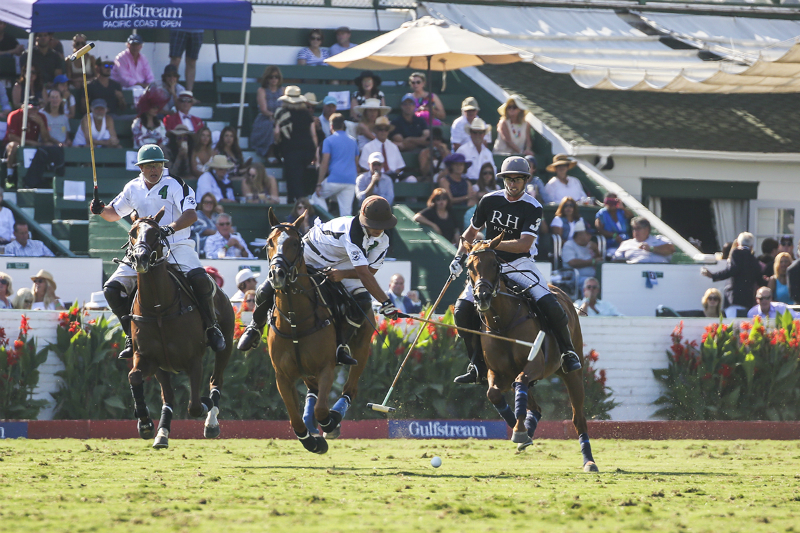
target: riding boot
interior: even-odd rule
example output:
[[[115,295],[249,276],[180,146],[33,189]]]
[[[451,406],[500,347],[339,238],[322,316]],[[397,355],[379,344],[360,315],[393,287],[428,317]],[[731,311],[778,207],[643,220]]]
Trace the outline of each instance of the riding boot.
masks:
[[[217,322],[214,302],[215,288],[215,283],[205,271],[200,267],[189,272],[187,276],[198,302],[199,310],[203,320],[209,346],[216,352],[220,352],[226,348],[226,342]]]
[[[576,353],[572,344],[571,334],[568,326],[569,320],[564,310],[559,303],[554,294],[547,294],[536,301],[538,308],[543,314],[557,342],[561,356],[561,369],[565,374],[581,368],[580,358]]]
[[[274,305],[274,298],[275,292],[269,281],[265,280],[256,290],[256,304],[251,321],[240,338],[237,347],[240,351],[246,351],[251,349],[257,347],[260,342],[263,333],[263,329],[267,322],[271,311]]]
[[[352,353],[348,344],[355,333],[363,324],[367,320],[368,313],[372,313],[372,300],[368,292],[365,289],[352,295],[358,307],[353,313],[354,316],[345,317],[345,324],[343,328],[339,328],[343,332],[337,336],[338,345],[336,352],[336,359],[337,365],[344,365],[348,366],[357,365],[358,361],[352,357]]]
[[[118,359],[129,359],[133,357],[133,351],[131,333],[131,322],[130,311],[131,307],[129,297],[121,295],[126,290],[122,284],[117,281],[109,281],[103,288],[105,297],[111,310],[117,318],[125,335],[125,345],[122,351],[118,355]]]
[[[467,354],[470,360],[467,373],[454,378],[454,383],[465,384],[476,384],[481,382],[486,376],[487,370],[482,351],[479,336],[459,329],[458,333],[464,341]],[[474,303],[463,299],[459,299],[454,306],[454,317],[456,326],[477,330],[481,327],[480,320],[475,310]]]

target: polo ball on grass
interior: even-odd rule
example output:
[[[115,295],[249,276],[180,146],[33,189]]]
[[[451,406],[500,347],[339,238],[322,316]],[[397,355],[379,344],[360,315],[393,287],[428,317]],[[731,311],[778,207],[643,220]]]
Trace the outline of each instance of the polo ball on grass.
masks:
[[[431,466],[434,466],[432,467],[437,468],[441,466],[442,462],[441,458],[437,456],[436,456],[431,459]]]

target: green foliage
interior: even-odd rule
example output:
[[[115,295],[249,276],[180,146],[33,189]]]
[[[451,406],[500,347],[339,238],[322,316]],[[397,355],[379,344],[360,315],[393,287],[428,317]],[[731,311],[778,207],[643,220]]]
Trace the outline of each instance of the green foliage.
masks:
[[[47,359],[47,350],[43,349],[37,352],[34,340],[28,337],[29,326],[26,316],[22,314],[19,335],[11,347],[4,329],[0,327],[0,419],[35,419],[41,408],[47,404],[47,400],[34,400],[32,395],[39,381],[39,374],[38,367]]]
[[[655,378],[664,385],[665,392],[654,404],[663,406],[655,414],[676,420],[800,420],[800,323],[787,312],[776,318],[774,328],[766,329],[757,316],[754,321],[728,325],[721,323],[708,325],[699,346],[696,341],[683,341],[682,322],[672,333],[673,344],[667,354],[669,362],[667,368],[653,370]]]

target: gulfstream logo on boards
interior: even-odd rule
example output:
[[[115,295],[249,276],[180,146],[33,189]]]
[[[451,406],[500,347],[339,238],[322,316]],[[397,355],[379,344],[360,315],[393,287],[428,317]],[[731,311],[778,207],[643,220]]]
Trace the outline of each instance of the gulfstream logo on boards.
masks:
[[[157,7],[134,4],[119,5],[108,4],[103,7],[102,14],[104,19],[103,28],[152,28],[163,27],[176,28],[181,27],[183,14],[181,7]]]
[[[436,438],[459,439],[473,438],[480,439],[507,439],[507,431],[505,422],[487,421],[453,420],[389,420],[389,438]]]

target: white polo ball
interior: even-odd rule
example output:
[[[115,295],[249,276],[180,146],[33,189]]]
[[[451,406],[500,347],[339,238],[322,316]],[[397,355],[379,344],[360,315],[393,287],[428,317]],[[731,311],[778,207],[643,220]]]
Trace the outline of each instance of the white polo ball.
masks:
[[[434,466],[432,467],[437,468],[441,466],[442,462],[441,458],[437,456],[436,456],[431,459],[431,466]]]

